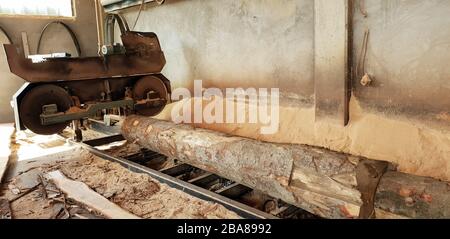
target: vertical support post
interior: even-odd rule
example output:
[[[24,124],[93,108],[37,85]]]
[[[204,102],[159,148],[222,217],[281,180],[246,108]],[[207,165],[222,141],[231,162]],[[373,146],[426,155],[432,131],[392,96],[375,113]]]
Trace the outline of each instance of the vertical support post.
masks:
[[[97,29],[98,45],[98,54],[101,55],[101,47],[105,44],[104,41],[104,10],[102,5],[101,4],[100,0],[95,0],[96,18]]]
[[[28,57],[30,54],[30,50],[28,40],[27,33],[25,32],[21,32],[22,41],[24,53],[25,58],[29,58]]]
[[[349,100],[349,47],[351,0],[315,0],[315,7],[314,11],[315,15],[315,64],[314,68],[315,76],[315,110],[316,122],[324,120],[344,126],[348,124],[349,116],[348,108]]]

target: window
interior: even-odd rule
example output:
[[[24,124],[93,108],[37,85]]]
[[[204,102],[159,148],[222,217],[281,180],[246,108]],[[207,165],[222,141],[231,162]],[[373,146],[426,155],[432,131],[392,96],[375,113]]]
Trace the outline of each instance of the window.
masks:
[[[74,16],[72,5],[72,0],[0,0],[0,14],[7,15],[22,15],[45,16],[70,17]]]

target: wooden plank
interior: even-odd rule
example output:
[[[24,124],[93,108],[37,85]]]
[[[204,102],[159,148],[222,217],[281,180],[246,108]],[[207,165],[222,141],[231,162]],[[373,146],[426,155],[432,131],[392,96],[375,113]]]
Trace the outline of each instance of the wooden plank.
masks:
[[[63,192],[70,198],[85,205],[90,208],[95,210],[99,212],[103,215],[108,218],[115,219],[140,219],[140,218],[126,211],[102,196],[91,189],[85,184],[81,182],[74,181],[67,178],[59,171],[54,171],[47,174],[46,177],[50,180]]]
[[[11,137],[15,130],[14,125],[15,124],[1,124],[0,127],[0,179],[0,183],[2,181],[8,167],[11,151],[10,149]]]
[[[349,46],[349,0],[315,0],[315,68],[315,91],[316,121],[326,120],[341,125],[347,125],[349,116],[348,110],[349,98],[348,83],[349,79],[348,62],[349,56],[348,52]]]
[[[30,54],[30,49],[28,41],[27,33],[25,32],[23,32],[21,33],[22,39],[23,48],[24,52],[24,56],[27,58]]]

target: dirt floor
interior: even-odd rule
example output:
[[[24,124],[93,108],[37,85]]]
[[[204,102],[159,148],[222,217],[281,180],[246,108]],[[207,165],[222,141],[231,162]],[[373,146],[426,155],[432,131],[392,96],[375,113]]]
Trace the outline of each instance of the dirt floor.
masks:
[[[76,181],[83,182],[96,192],[126,210],[142,218],[205,219],[230,219],[239,218],[239,216],[220,205],[195,198],[181,191],[169,187],[154,180],[150,176],[131,172],[118,164],[101,159],[81,149],[71,149],[67,153],[72,155],[72,158],[63,160],[58,156],[58,160],[48,161],[42,160],[43,164],[36,165],[36,160],[30,160],[34,166],[19,172],[15,176],[8,179],[3,183],[0,193],[0,217],[5,218],[10,217],[20,219],[49,218],[103,218],[102,215],[68,198],[55,187],[52,183],[47,181],[45,177],[47,172],[59,170],[67,177]],[[44,157],[51,159],[52,155]],[[11,208],[9,215],[7,208]]]
[[[239,218],[236,214],[226,209],[220,205],[200,200],[178,190],[169,187],[154,180],[147,175],[134,173],[124,168],[120,165],[116,163],[112,163],[91,155],[92,156],[76,161],[61,164],[59,167],[64,174],[70,178],[86,183],[89,187],[123,208],[138,216],[146,218]]]

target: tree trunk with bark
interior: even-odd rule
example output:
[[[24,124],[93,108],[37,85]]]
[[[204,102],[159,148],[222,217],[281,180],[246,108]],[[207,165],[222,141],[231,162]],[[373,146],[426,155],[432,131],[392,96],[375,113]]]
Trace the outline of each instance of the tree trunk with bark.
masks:
[[[319,216],[327,218],[358,218],[360,209],[363,204],[360,192],[357,187],[357,167],[360,162],[366,159],[335,152],[325,149],[301,145],[278,144],[266,143],[255,140],[230,136],[222,133],[201,129],[196,129],[189,125],[177,125],[173,123],[139,116],[130,116],[124,122],[122,128],[123,135],[129,141],[172,158],[176,158],[186,163],[227,178],[252,188],[257,189],[273,197],[281,199],[288,203],[295,205]],[[374,197],[375,214],[377,218],[450,218],[450,184],[430,178],[415,176],[394,171],[392,166],[381,178]]]

